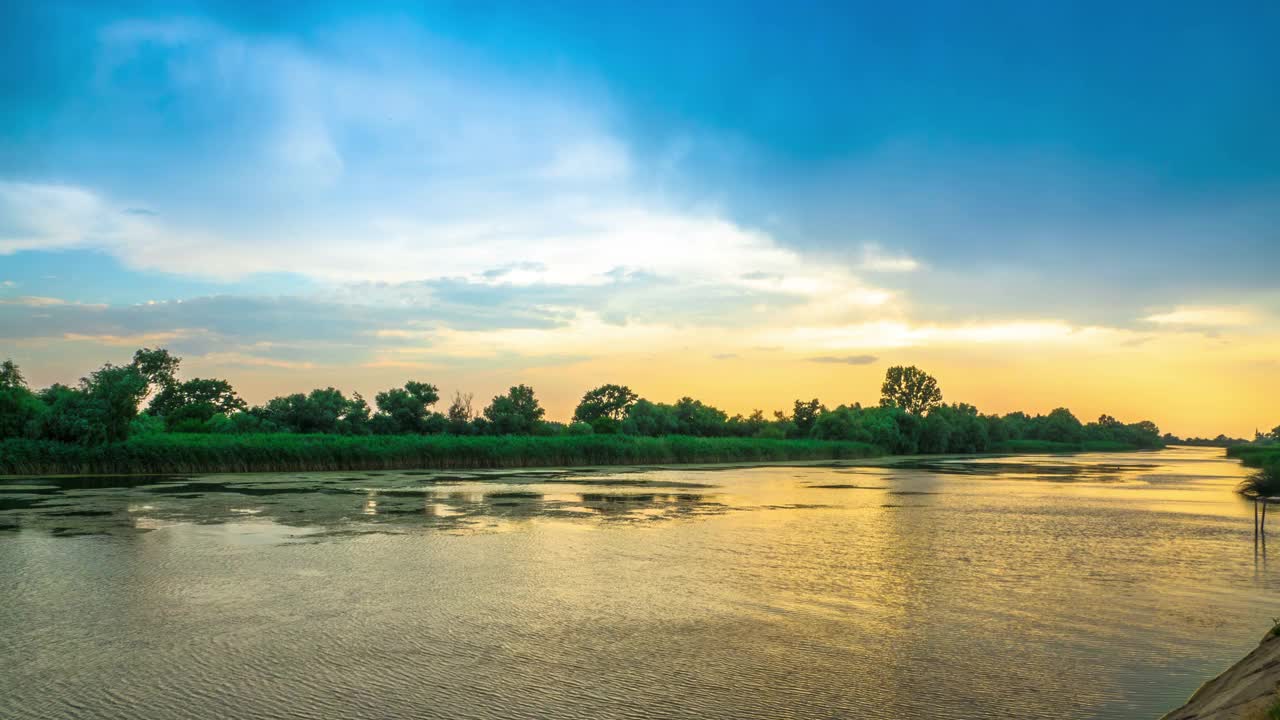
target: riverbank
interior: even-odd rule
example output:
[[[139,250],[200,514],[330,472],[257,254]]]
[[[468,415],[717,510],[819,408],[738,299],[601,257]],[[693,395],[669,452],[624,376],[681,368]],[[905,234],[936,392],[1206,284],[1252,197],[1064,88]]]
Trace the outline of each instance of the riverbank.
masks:
[[[0,442],[0,475],[221,473],[230,472],[280,472],[345,470],[456,469],[605,466],[618,465],[808,461],[860,459],[887,455],[882,449],[866,443],[847,441],[793,440],[667,436],[659,438],[623,435],[552,436],[455,436],[451,435],[349,436],[313,434],[254,434],[236,435],[161,433],[101,446],[87,446],[36,440],[13,439]],[[999,452],[1034,453],[1137,450],[1114,443],[1071,444],[1024,440],[998,448]]]
[[[1280,636],[1272,629],[1251,653],[1219,675],[1205,684],[1181,707],[1164,715],[1161,720],[1272,720],[1280,716],[1280,694],[1276,691],[1280,683]]]
[[[615,435],[541,437],[533,436],[452,436],[448,435],[352,436],[309,434],[216,435],[167,433],[133,438],[124,442],[92,447],[28,440],[11,440],[0,443],[0,475],[71,474],[138,474],[427,469],[461,469],[545,467],[834,460],[874,457],[883,454],[879,448],[860,442],[723,438],[672,436],[657,438]]]
[[[1254,445],[1250,444],[1227,448],[1225,452],[1227,457],[1238,459],[1247,467],[1260,468],[1270,465],[1280,465],[1280,444],[1272,444]]]

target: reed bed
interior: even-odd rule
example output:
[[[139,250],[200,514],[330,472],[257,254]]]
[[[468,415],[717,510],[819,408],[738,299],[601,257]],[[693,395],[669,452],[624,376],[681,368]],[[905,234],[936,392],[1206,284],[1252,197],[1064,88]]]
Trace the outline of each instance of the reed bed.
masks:
[[[353,436],[306,434],[225,435],[168,433],[135,437],[126,441],[98,446],[82,446],[41,440],[11,439],[0,442],[0,475],[97,474],[139,474],[424,469],[463,469],[613,465],[833,460],[871,457],[883,454],[879,448],[862,442],[671,436],[657,438],[615,435],[539,437],[533,436],[455,436],[451,435]]]
[[[1226,449],[1226,456],[1240,459],[1243,465],[1256,468],[1269,467],[1280,467],[1280,444],[1251,444],[1230,447]]]

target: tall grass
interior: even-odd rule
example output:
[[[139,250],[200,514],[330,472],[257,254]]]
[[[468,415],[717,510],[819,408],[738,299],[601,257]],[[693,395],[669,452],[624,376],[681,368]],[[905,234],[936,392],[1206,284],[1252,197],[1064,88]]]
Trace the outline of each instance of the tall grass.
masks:
[[[1242,445],[1226,448],[1226,456],[1240,459],[1244,465],[1249,467],[1280,466],[1280,444],[1271,444],[1267,445]]]
[[[531,436],[353,436],[290,434],[228,435],[167,433],[135,437],[124,442],[92,447],[37,440],[13,439],[0,441],[0,475],[53,474],[137,474],[408,469],[461,469],[646,464],[741,462],[841,459],[869,457],[883,454],[876,446],[857,442],[802,440],[782,440],[672,436],[657,438],[615,435],[539,437]]]

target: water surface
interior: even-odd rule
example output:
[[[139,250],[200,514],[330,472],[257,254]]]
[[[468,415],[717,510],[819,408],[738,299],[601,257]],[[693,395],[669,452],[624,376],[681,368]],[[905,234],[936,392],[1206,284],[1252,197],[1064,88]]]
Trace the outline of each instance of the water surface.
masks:
[[[1174,449],[1152,453],[902,461],[881,467],[829,466],[453,474],[418,472],[14,479],[0,483],[0,718],[924,718],[1137,718],[1158,716],[1252,647],[1279,610],[1280,567],[1254,548],[1250,506],[1231,491],[1245,471],[1213,449]]]

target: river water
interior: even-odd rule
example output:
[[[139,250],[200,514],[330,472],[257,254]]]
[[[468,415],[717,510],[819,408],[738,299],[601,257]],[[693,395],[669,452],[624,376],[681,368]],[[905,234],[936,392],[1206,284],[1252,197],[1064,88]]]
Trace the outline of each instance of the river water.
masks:
[[[0,718],[1103,718],[1155,718],[1253,647],[1279,613],[1280,564],[1252,542],[1252,507],[1231,491],[1246,471],[1214,450],[1177,448],[1151,453],[910,460],[883,466],[825,466],[453,474],[397,472],[0,480]]]

